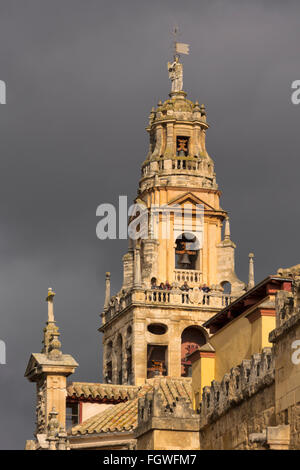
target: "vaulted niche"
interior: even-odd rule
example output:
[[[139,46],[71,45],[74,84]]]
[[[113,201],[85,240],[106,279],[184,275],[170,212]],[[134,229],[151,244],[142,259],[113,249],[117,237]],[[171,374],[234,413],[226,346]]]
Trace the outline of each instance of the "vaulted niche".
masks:
[[[166,325],[159,323],[151,323],[153,324],[149,324],[148,327],[147,326],[149,332],[156,335],[162,335],[166,333],[168,328],[167,327]]]
[[[175,252],[175,269],[183,269],[200,270],[199,244],[198,239],[191,233],[184,233],[176,239]]]
[[[166,376],[168,372],[167,365],[167,346],[157,345],[153,345],[147,344],[147,378],[152,378],[156,376]]]
[[[177,136],[176,139],[176,155],[180,157],[188,156],[189,154],[189,137],[183,136]]]

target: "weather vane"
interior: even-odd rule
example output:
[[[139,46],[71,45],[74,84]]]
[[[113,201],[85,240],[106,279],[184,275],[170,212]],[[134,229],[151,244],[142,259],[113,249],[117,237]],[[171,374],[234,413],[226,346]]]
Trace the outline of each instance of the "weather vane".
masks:
[[[175,60],[177,56],[179,60],[180,54],[184,54],[188,55],[190,46],[189,44],[178,42],[178,36],[180,35],[179,30],[179,28],[176,24],[173,28],[172,32],[173,38],[174,57],[174,61]]]

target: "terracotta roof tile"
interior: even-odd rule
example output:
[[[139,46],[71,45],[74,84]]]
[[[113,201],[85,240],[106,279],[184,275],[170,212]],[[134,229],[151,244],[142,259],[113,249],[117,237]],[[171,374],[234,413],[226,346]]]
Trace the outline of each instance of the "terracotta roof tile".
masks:
[[[71,398],[83,398],[87,399],[89,398],[101,400],[103,399],[116,400],[126,400],[136,398],[139,388],[138,386],[105,384],[97,383],[73,382],[67,386],[67,396]]]
[[[154,379],[154,386],[160,389],[162,396],[163,402],[168,409],[172,408],[181,397],[187,400],[187,402],[192,403],[192,384],[191,379],[183,378],[167,378]]]
[[[97,433],[128,432],[132,431],[137,427],[138,415],[138,399],[154,388],[160,389],[164,405],[169,409],[174,407],[180,398],[185,398],[191,405],[192,401],[192,386],[191,379],[185,378],[177,378],[161,377],[148,380],[146,384],[140,387],[134,386],[109,385],[103,384],[74,383],[68,386],[68,396],[90,396],[89,394],[110,398],[128,398],[128,401],[123,402],[113,406],[91,417],[87,420],[78,425],[74,426],[70,431],[72,435],[80,435]]]
[[[72,435],[85,435],[83,434],[122,432],[131,431],[136,428],[138,417],[138,399],[153,387],[145,385],[138,391],[135,398],[113,406],[104,411],[97,414],[80,424],[73,427],[70,431]]]

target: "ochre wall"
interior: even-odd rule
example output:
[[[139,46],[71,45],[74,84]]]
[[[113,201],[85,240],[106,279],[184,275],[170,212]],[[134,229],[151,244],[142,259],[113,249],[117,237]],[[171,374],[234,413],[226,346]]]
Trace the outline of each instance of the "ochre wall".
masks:
[[[263,348],[272,346],[268,339],[269,334],[275,327],[276,320],[274,316],[258,316],[256,320],[251,323],[246,316],[250,315],[248,309],[244,314],[232,321],[226,326],[221,329],[211,337],[209,341],[216,351],[215,372],[215,380],[220,381],[225,373],[229,372],[231,368],[236,366],[241,363],[244,359],[250,359],[251,355],[262,352]]]
[[[204,220],[203,237],[203,248],[201,252],[200,268],[202,272],[202,279],[201,283],[206,283],[210,285],[217,284],[217,250],[216,246],[221,240],[222,221],[225,216],[219,214],[214,216],[205,215]],[[205,203],[213,207],[216,211],[220,211],[219,200],[219,192],[197,189],[192,186],[190,188],[188,183],[189,179],[187,177],[187,186],[181,189],[163,188],[158,189],[154,188],[151,197],[151,201],[144,196],[145,202],[149,205],[154,203],[160,206],[166,205],[171,203],[178,198],[185,196],[188,191]],[[163,239],[162,228],[162,216],[159,217],[160,223],[158,229],[158,238],[159,242],[158,249],[158,268],[155,274],[159,283],[168,280],[172,283],[174,281],[175,257],[173,233],[174,227],[174,215],[170,214],[170,235],[168,240]],[[179,205],[191,204],[195,209],[195,201],[190,200],[183,203],[179,202]],[[196,226],[195,218],[193,218],[193,229],[195,230]]]
[[[211,353],[210,357],[205,357],[205,355],[202,355],[199,360],[192,361],[192,375],[193,397],[193,407],[196,411],[199,407],[199,404],[201,400],[201,395],[203,387],[210,386],[215,376],[215,355]]]
[[[231,368],[236,366],[241,363],[243,359],[251,358],[251,324],[243,315],[242,317],[232,321],[229,325],[225,327],[210,338],[210,342],[216,352],[215,379],[220,382],[225,373],[229,372]]]

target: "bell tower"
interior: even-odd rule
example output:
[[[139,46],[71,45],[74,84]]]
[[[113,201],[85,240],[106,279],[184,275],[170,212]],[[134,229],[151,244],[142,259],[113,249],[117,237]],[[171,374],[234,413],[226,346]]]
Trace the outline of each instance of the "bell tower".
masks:
[[[172,85],[168,99],[151,110],[147,131],[149,135],[149,148],[147,156],[142,165],[137,197],[135,203],[147,213],[146,235],[129,241],[129,248],[123,259],[123,285],[116,295],[110,296],[110,275],[106,273],[106,297],[100,330],[103,334],[103,364],[104,378],[107,382],[141,384],[156,375],[166,375],[175,377],[188,376],[190,372],[188,354],[206,342],[208,334],[202,324],[243,292],[247,286],[236,277],[234,263],[235,245],[231,239],[228,214],[220,206],[220,191],[217,184],[213,161],[206,150],[206,134],[208,127],[205,106],[187,99],[187,95],[183,90],[183,66],[175,54],[174,61],[168,63],[168,70]]]

